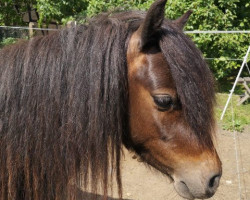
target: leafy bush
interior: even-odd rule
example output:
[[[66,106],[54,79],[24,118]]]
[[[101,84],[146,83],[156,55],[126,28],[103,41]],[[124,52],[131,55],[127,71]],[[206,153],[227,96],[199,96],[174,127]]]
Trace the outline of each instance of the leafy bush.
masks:
[[[8,45],[13,44],[18,40],[16,38],[8,37],[10,38],[6,38],[1,41],[0,42],[0,48],[3,48],[1,47]]]

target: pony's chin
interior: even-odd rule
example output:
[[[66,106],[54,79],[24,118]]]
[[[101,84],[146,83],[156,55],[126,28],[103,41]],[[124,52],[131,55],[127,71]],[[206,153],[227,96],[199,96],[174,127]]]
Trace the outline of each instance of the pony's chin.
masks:
[[[214,193],[210,193],[202,194],[196,191],[193,194],[190,190],[186,184],[182,181],[174,181],[174,187],[177,193],[182,197],[189,200],[200,199],[206,199],[212,197]]]
[[[195,199],[193,195],[191,193],[189,189],[185,183],[181,181],[174,181],[174,187],[177,193],[182,197],[186,199],[191,200]]]

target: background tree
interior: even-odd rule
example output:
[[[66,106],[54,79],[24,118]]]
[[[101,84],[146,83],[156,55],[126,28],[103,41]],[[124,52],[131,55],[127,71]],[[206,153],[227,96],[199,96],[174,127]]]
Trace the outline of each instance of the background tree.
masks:
[[[147,10],[154,0],[52,0],[1,0],[0,5],[0,25],[26,25],[23,21],[23,16],[26,12],[30,14],[33,9],[36,12],[39,26],[50,24],[52,22],[59,24],[64,24],[71,20],[81,21],[98,13],[108,11],[134,9]],[[249,0],[168,0],[166,14],[167,18],[175,19],[190,9],[194,11],[186,27],[186,30],[250,30],[250,5]],[[215,75],[216,79],[222,81],[235,76],[242,62],[235,60],[231,61],[227,58],[243,58],[249,45],[250,38],[250,34],[189,34],[203,53],[206,58],[219,58],[208,61]]]

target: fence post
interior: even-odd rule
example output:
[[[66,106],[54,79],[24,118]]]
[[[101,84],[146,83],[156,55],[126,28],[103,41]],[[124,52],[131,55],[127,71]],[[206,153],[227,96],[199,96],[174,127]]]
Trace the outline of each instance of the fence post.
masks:
[[[68,21],[66,25],[68,29],[69,28],[73,28],[72,27],[76,26],[76,21]]]
[[[33,29],[35,25],[33,22],[30,22],[29,25],[29,37],[32,37],[34,34],[34,30]]]

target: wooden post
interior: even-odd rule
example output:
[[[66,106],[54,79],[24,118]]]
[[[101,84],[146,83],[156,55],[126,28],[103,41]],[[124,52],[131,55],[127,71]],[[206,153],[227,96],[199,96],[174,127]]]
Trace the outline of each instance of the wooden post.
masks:
[[[67,28],[71,28],[75,26],[76,26],[76,21],[68,21],[66,25]]]
[[[242,96],[240,100],[237,105],[239,106],[240,105],[244,102],[249,98],[250,98],[250,88],[248,87],[248,83],[250,83],[250,77],[245,77],[243,78],[239,78],[238,82],[243,84],[243,85],[245,88],[245,94],[243,95]]]
[[[34,33],[34,30],[33,29],[35,25],[33,22],[30,22],[29,25],[29,37],[33,37]]]

